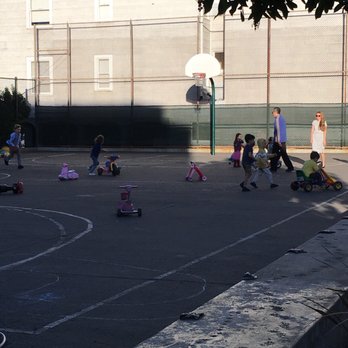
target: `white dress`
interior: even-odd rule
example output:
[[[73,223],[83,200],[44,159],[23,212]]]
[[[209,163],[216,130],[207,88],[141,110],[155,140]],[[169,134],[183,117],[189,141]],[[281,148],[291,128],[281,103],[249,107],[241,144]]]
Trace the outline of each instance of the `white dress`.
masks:
[[[314,127],[313,136],[312,147],[312,151],[315,151],[319,153],[319,154],[324,152],[325,147],[324,146],[324,133],[319,127],[320,120],[313,120],[312,125]],[[327,124],[325,120],[325,127],[327,127]]]

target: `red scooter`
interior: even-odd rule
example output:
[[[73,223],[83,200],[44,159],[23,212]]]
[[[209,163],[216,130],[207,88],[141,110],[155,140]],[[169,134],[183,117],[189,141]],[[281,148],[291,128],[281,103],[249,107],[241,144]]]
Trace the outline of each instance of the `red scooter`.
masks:
[[[193,174],[196,172],[198,174],[200,182],[201,181],[206,181],[207,179],[207,178],[202,172],[198,166],[192,161],[190,163],[190,168],[188,172],[186,177],[186,181],[193,181]]]

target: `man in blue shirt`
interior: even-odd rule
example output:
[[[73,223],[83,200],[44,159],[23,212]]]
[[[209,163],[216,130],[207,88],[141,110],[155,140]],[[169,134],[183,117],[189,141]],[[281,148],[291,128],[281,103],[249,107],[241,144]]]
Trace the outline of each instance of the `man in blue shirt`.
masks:
[[[286,148],[287,135],[286,130],[286,123],[285,119],[281,113],[281,109],[278,107],[274,107],[272,113],[274,120],[274,136],[273,153],[277,154],[277,156],[271,159],[271,171],[276,172],[277,168],[277,164],[280,157],[282,157],[287,168],[286,172],[292,172],[294,169],[293,165],[287,153]]]

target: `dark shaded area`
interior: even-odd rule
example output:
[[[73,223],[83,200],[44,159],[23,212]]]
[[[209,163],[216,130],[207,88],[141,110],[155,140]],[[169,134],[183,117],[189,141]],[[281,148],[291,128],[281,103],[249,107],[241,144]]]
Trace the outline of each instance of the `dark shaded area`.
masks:
[[[103,134],[105,138],[105,145],[110,146],[118,146],[123,147],[140,146],[180,146],[185,147],[191,145],[191,134],[192,122],[188,119],[186,123],[177,124],[166,119],[161,108],[151,107],[108,107],[95,106],[91,107],[41,107],[36,110],[36,123],[38,134],[38,138],[37,142],[39,146],[83,146],[91,144],[96,135]]]
[[[298,157],[292,156],[291,155],[289,156],[292,162],[301,164],[302,166],[304,163],[306,161]],[[309,155],[308,158],[309,160]]]
[[[314,311],[316,311],[323,315],[321,319],[315,325],[310,328],[308,333],[301,338],[292,348],[299,348],[307,346],[309,347],[324,348],[333,347],[337,348],[342,347],[342,348],[347,347],[348,335],[348,327],[347,323],[348,319],[348,293],[342,289],[332,289],[333,292],[337,294],[337,301],[335,305],[327,311],[320,298],[313,300],[313,303],[309,302]]]
[[[14,88],[6,88],[0,92],[0,125],[1,123],[0,132],[0,143],[1,145],[5,143],[13,129],[14,124],[17,123],[23,124],[27,119],[30,113],[30,105],[27,101],[22,94],[18,93]]]
[[[102,133],[106,138],[105,146],[132,147],[186,147],[194,145],[209,145],[209,105],[200,103],[198,108],[196,103],[197,95],[197,86],[192,86],[187,92],[187,101],[191,100],[192,105],[186,106],[137,106],[132,108],[128,106],[87,106],[63,107],[43,106],[36,108],[35,126],[36,130],[35,141],[30,139],[32,131],[26,135],[26,143],[41,146],[89,146],[97,134]],[[256,138],[264,138],[273,135],[273,118],[267,105],[216,105],[216,145],[232,145],[236,132],[254,134]],[[288,146],[310,146],[309,138],[311,123],[316,110],[322,110],[327,116],[329,126],[327,143],[331,146],[346,145],[348,137],[345,123],[342,123],[342,108],[337,104],[323,106],[302,104],[300,105],[280,105],[287,122]]]
[[[333,158],[333,160],[344,163],[348,163],[348,160],[341,159],[337,158]]]

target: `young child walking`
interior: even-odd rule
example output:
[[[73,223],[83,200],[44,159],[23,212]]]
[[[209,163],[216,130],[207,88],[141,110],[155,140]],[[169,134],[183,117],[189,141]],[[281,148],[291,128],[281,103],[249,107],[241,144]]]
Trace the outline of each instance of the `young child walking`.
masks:
[[[233,167],[237,167],[237,168],[241,167],[240,162],[241,156],[241,152],[244,142],[242,138],[242,134],[241,133],[237,133],[233,144],[234,148],[234,152],[232,154],[230,160],[229,158],[229,163],[230,165],[233,161]]]
[[[242,189],[242,192],[248,192],[251,190],[245,186],[249,183],[248,182],[252,175],[252,168],[253,164],[255,161],[255,159],[253,155],[253,147],[255,144],[255,136],[251,134],[246,134],[245,136],[245,140],[246,144],[244,148],[242,159],[242,164],[244,171],[245,175],[244,180],[240,185]]]
[[[22,139],[21,129],[21,125],[19,124],[15,124],[14,126],[14,130],[11,134],[9,139],[6,142],[9,147],[10,151],[9,156],[5,157],[4,156],[4,161],[5,165],[9,165],[9,161],[14,157],[14,154],[16,154],[17,158],[18,169],[22,169],[24,168],[21,161],[21,155],[20,151]]]
[[[258,139],[257,142],[258,147],[258,151],[256,155],[255,156],[255,163],[256,169],[250,185],[254,187],[254,188],[258,188],[257,183],[258,179],[260,175],[265,174],[270,184],[270,188],[275,188],[279,186],[279,185],[273,183],[273,176],[270,170],[270,168],[269,159],[274,157],[277,155],[275,154],[268,154],[266,151],[267,143],[266,139]]]
[[[94,144],[91,150],[90,155],[91,160],[92,158],[92,163],[88,169],[89,175],[96,175],[94,171],[96,171],[95,170],[99,164],[98,158],[102,148],[102,144],[104,143],[104,136],[102,135],[98,135],[94,140]]]

